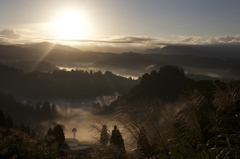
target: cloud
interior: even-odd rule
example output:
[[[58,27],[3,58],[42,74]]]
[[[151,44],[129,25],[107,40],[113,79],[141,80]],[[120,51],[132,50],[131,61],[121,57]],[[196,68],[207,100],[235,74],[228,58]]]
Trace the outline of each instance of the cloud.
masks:
[[[194,39],[191,37],[190,38],[186,38],[181,40],[183,42],[190,42]]]
[[[240,45],[240,35],[238,34],[236,35],[229,35],[217,36],[213,37],[205,35],[206,36],[177,36],[173,35],[173,37],[176,39],[169,43],[170,45],[173,44],[180,44],[182,45],[187,44],[198,45],[213,45],[230,44]]]
[[[118,36],[99,39],[89,39],[71,40],[67,40],[63,39],[58,41],[58,42],[62,42],[68,45],[71,45],[80,49],[81,50],[85,51],[87,50],[105,52],[113,52],[117,53],[128,52],[138,52],[143,53],[147,50],[153,48],[161,48],[165,46],[174,45],[214,45],[229,44],[240,45],[240,35],[234,35],[230,36],[230,35],[215,37],[211,37],[206,35],[204,36],[192,36],[172,35],[172,36],[171,40],[161,38],[157,37],[139,36],[132,36],[129,35],[125,36]],[[55,41],[55,39],[49,38],[48,39],[44,39],[46,40]]]
[[[73,40],[65,39],[57,39],[53,37],[49,37],[45,36],[45,34],[35,31],[23,28],[7,28],[9,29],[4,29],[0,31],[0,44],[22,44],[29,43],[42,42],[47,41],[61,44],[70,45],[84,51],[91,50],[91,51],[108,52],[122,53],[123,52],[138,52],[143,53],[147,50],[153,48],[161,48],[165,46],[172,45],[216,45],[221,44],[227,45],[229,44],[240,45],[240,34],[234,35],[226,35],[212,37],[208,35],[200,36],[171,35],[173,37],[166,39],[159,37],[140,36],[124,35],[115,36],[102,38],[97,38],[77,39]]]
[[[205,41],[207,42],[205,43],[210,44],[217,44],[218,43],[217,39],[213,38],[215,37],[211,37]]]
[[[159,38],[155,38],[144,36],[113,36],[115,37],[110,37],[99,39],[81,39],[77,40],[61,39],[56,42],[63,43],[69,45],[75,46],[81,50],[87,50],[105,52],[113,52],[117,53],[128,52],[144,52],[145,50],[156,46],[161,47],[160,41],[164,41],[163,40]],[[46,41],[55,42],[57,40],[51,37],[47,37],[49,38],[45,38]]]
[[[211,37],[208,39],[208,42],[211,44],[236,44],[236,43],[240,44],[240,35],[224,35],[226,36]]]
[[[33,43],[42,42],[44,41],[42,37],[38,36],[39,35],[35,32],[31,30],[22,28],[5,28],[7,29],[0,30],[0,44],[6,45],[19,44]]]
[[[157,39],[153,38],[144,36],[123,36],[123,37],[112,39],[113,42],[122,43],[150,43],[155,41]]]
[[[178,36],[178,40],[176,40],[180,43],[185,44],[185,43],[188,44],[197,44],[201,43],[201,37],[199,36]]]
[[[5,45],[9,43],[6,38],[0,36],[0,44],[1,44]]]
[[[57,40],[64,41],[80,42],[93,43],[108,43],[115,44],[136,43],[144,43],[142,44],[147,43],[151,43],[159,39],[149,37],[139,36],[119,36],[117,37],[113,37],[102,39],[81,39],[77,40],[73,39],[75,40],[63,39],[59,39]],[[49,37],[49,38],[44,39],[46,40],[55,40],[55,38]]]
[[[8,28],[10,29],[4,29],[1,31],[0,32],[0,37],[3,37],[13,39],[20,38],[21,37],[19,33],[18,35],[13,28]]]

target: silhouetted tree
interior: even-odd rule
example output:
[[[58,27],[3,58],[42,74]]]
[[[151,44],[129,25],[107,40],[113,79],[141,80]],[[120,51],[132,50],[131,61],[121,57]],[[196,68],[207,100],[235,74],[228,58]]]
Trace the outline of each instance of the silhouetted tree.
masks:
[[[113,130],[112,131],[112,135],[110,139],[110,144],[111,146],[115,146],[120,152],[121,155],[117,158],[121,158],[125,156],[125,148],[124,141],[121,134],[116,125],[115,125]]]
[[[57,108],[55,104],[52,104],[51,111],[52,117],[56,117],[56,116],[58,112],[57,113]]]
[[[48,133],[47,131],[47,135],[54,135],[52,128],[49,128]]]
[[[77,131],[76,127],[75,129],[74,127],[72,130],[74,138],[75,140],[75,134]]]
[[[42,114],[44,114],[44,119],[46,119],[50,117],[51,111],[51,107],[48,101],[45,101],[42,106]]]
[[[62,126],[59,124],[58,124],[54,127],[53,131],[53,135],[56,137],[56,141],[60,144],[63,144],[65,141],[65,137]]]
[[[102,127],[100,138],[100,144],[106,146],[109,141],[109,136],[108,132],[107,127],[108,126],[104,125]]]

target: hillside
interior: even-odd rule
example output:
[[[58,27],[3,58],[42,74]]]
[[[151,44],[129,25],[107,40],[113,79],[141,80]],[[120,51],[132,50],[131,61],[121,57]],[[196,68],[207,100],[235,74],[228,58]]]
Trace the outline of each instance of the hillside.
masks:
[[[115,101],[108,107],[105,107],[105,111],[101,111],[105,113],[115,112],[117,108],[122,106],[131,107],[135,109],[142,109],[141,107],[143,106],[149,109],[153,105],[161,101],[165,103],[165,104],[170,103],[174,103],[188,91],[193,90],[197,88],[199,91],[203,91],[203,93],[209,89],[213,81],[208,80],[195,81],[186,77],[182,68],[175,66],[164,66],[159,69],[159,71],[153,71],[149,74],[144,74],[141,79],[140,83],[133,88],[127,94],[120,97]]]
[[[55,70],[52,72],[45,73],[41,72],[36,72],[25,74],[21,71],[17,69],[6,66],[7,65],[0,64],[0,74],[1,78],[0,81],[0,85],[1,91],[8,92],[13,94],[18,97],[24,97],[28,99],[51,99],[55,98],[68,99],[84,99],[95,98],[99,96],[110,95],[118,93],[121,94],[127,93],[130,89],[138,83],[138,81],[130,79],[115,75],[109,71],[103,73],[100,71],[96,72],[90,71],[90,72],[78,70],[68,72],[63,70]]]
[[[223,59],[232,58],[240,58],[239,51],[240,53],[240,49],[239,45],[235,44],[231,44],[231,45],[226,44],[224,45],[171,45],[161,48],[155,48],[146,50],[145,53],[156,54],[160,54],[167,55],[171,54],[178,55],[190,55],[201,56],[217,58],[225,58]]]
[[[240,79],[239,71],[240,69],[240,60],[238,57],[239,47],[233,45],[219,46],[221,47],[213,46],[169,46],[159,49],[151,50],[146,54],[130,52],[120,54],[99,52],[83,51],[68,46],[48,43],[41,43],[39,44],[32,44],[21,46],[12,46],[0,45],[0,61],[6,62],[21,61],[36,61],[37,64],[40,61],[46,61],[58,67],[62,67],[80,69],[88,70],[92,68],[96,70],[108,70],[121,75],[136,77],[147,72],[149,73],[153,70],[155,70],[165,65],[176,65],[182,67],[188,74],[203,75],[212,77],[236,79]]]

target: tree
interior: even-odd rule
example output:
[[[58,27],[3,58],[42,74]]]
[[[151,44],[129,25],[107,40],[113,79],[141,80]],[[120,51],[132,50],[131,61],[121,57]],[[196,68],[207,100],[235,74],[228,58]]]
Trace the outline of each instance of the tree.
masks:
[[[75,129],[74,127],[72,130],[74,138],[75,140],[75,134],[77,131],[76,127]]]
[[[52,104],[51,111],[52,117],[56,117],[57,113],[57,108],[55,104]]]
[[[58,124],[54,127],[53,131],[53,135],[56,137],[56,141],[60,144],[63,144],[65,141],[65,137],[62,126],[59,124]]]
[[[124,156],[125,156],[125,148],[124,141],[121,134],[116,125],[115,125],[113,130],[112,131],[112,135],[110,141],[110,145],[113,146],[114,146],[119,150],[121,155],[120,158]]]
[[[42,114],[44,114],[44,119],[48,119],[50,117],[51,113],[51,107],[48,101],[45,101],[42,106]]]
[[[47,135],[54,135],[52,128],[49,128],[48,133],[47,131]]]
[[[100,138],[100,144],[104,146],[106,146],[109,141],[109,135],[107,131],[108,131],[107,128],[107,127],[108,126],[104,125],[103,124],[101,133]]]

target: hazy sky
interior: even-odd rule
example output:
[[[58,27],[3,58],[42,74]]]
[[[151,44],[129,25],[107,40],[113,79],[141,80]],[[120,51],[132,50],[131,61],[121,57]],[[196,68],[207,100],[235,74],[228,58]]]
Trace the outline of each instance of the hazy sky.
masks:
[[[240,42],[240,0],[0,0],[0,42],[6,43],[11,41],[20,42],[20,40],[31,41],[28,39],[46,39],[54,37],[66,40],[74,40],[78,39],[83,40],[96,40],[112,41],[123,42],[152,43],[167,43],[171,42],[176,43],[180,42],[185,43],[194,43],[203,42],[207,43],[228,42]],[[72,17],[75,16],[75,22],[70,21],[66,14],[71,12]],[[66,27],[66,22],[70,25]],[[77,12],[77,16],[73,15]],[[61,17],[65,16],[65,20]],[[78,24],[74,24],[78,21]],[[72,26],[76,26],[74,29]]]

